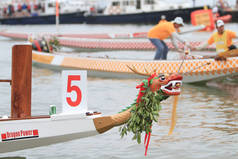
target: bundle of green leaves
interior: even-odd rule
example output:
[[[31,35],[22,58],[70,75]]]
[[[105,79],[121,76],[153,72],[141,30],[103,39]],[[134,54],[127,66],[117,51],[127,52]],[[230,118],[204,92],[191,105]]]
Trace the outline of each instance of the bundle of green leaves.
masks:
[[[119,129],[121,137],[128,134],[126,133],[132,132],[134,135],[132,139],[135,140],[139,143],[141,143],[141,135],[144,131],[147,134],[152,131],[151,129],[152,123],[153,121],[158,122],[159,112],[161,108],[160,102],[168,98],[168,96],[165,96],[163,92],[160,90],[156,92],[152,92],[148,86],[148,82],[144,81],[144,87],[147,88],[143,91],[144,95],[141,98],[138,103],[136,102],[134,103],[130,106],[131,110],[131,116],[129,120]]]
[[[59,51],[61,47],[61,46],[57,37],[53,36],[49,41],[49,45],[52,47],[54,51]]]

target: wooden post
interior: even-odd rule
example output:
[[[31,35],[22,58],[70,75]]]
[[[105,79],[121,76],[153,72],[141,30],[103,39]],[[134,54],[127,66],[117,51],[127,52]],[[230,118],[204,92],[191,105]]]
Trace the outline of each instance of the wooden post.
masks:
[[[31,117],[31,89],[32,69],[32,46],[30,45],[25,44],[23,45],[17,45],[13,46],[12,51],[12,77],[11,98],[11,117],[14,118],[27,118]]]

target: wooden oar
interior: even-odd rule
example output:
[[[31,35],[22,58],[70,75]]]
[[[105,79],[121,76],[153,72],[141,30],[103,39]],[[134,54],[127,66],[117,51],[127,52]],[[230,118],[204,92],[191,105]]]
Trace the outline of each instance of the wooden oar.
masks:
[[[197,31],[204,29],[206,26],[204,25],[197,25],[199,26],[194,26],[186,30],[182,30],[178,33],[180,34],[183,34]]]

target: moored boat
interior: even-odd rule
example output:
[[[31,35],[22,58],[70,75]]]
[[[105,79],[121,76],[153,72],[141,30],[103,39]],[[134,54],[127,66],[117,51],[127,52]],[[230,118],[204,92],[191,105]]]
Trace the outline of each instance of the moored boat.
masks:
[[[15,25],[36,24],[56,24],[56,15],[55,11],[56,6],[55,1],[47,0],[44,0],[40,1],[20,1],[13,3],[12,2],[6,3],[1,4],[0,9],[1,13],[0,14],[0,24]],[[59,2],[60,8],[60,13],[59,20],[61,24],[76,23],[80,24],[85,22],[85,19],[84,14],[87,9],[87,8],[86,4],[81,2],[82,1],[61,1]]]
[[[88,24],[155,24],[159,21],[161,16],[164,15],[167,17],[167,20],[172,20],[176,17],[181,17],[186,20],[185,21],[185,22],[189,22],[190,20],[190,16],[189,16],[191,12],[201,8],[203,7],[197,7],[195,8],[173,9],[162,11],[141,12],[137,13],[118,14],[116,15],[101,15],[103,14],[95,15],[86,15],[85,18],[85,22]]]
[[[186,61],[178,60],[163,60],[159,61],[149,60],[125,60],[107,59],[72,57],[64,55],[44,53],[33,51],[33,63],[44,67],[48,67],[54,69],[77,69],[88,70],[89,76],[103,77],[124,78],[141,78],[144,76],[140,76],[132,72],[127,66],[134,67],[141,72],[146,72],[146,70],[152,71],[156,69],[160,73],[174,73],[178,72],[183,74],[183,82],[188,83],[199,82],[208,80],[224,76],[228,76],[230,75],[237,74],[238,70],[238,57],[228,58],[226,62],[222,61],[216,61],[213,59],[202,59],[184,60]]]
[[[62,92],[62,113],[56,113],[56,108],[53,104],[50,108],[50,114],[45,116],[31,116],[31,81],[32,49],[31,45],[16,45],[13,47],[12,62],[12,79],[8,80],[4,79],[0,79],[0,82],[9,82],[11,85],[11,116],[6,115],[0,118],[0,153],[10,152],[37,147],[49,145],[95,135],[103,133],[114,127],[127,123],[129,119],[133,120],[137,116],[132,112],[137,109],[143,110],[150,115],[148,122],[146,119],[148,117],[142,117],[143,122],[142,125],[143,129],[135,125],[135,129],[140,129],[140,134],[143,132],[151,132],[151,128],[148,129],[145,125],[152,124],[152,121],[156,121],[160,107],[158,107],[160,102],[166,99],[170,96],[175,96],[179,95],[183,77],[178,74],[158,76],[158,74],[151,74],[147,73],[149,84],[144,85],[144,83],[140,84],[141,88],[139,93],[137,102],[132,104],[130,107],[115,115],[103,116],[98,112],[89,112],[87,109],[87,100],[86,96],[87,90],[85,86],[86,85],[87,75],[86,71],[62,71],[62,83],[63,87]],[[145,104],[143,97],[149,94],[154,99],[156,99],[156,106],[147,111],[144,107],[147,106],[151,106],[151,104]],[[141,123],[141,119],[136,121]],[[148,99],[149,101],[153,99]]]
[[[60,23],[65,24],[77,23],[98,24],[126,24],[130,23],[137,24],[156,24],[160,19],[161,15],[167,16],[168,20],[172,20],[176,17],[179,16],[185,19],[186,23],[190,21],[190,13],[196,9],[200,9],[203,7],[192,7],[189,3],[185,3],[175,4],[173,3],[169,4],[162,1],[131,0],[131,1],[121,0],[117,1],[111,0],[104,6],[100,5],[106,2],[90,1],[80,1],[74,0],[68,1],[59,0],[60,10]],[[18,8],[16,3],[12,6],[10,2],[8,6],[2,8],[2,11],[6,9],[6,13],[3,12],[4,16],[0,19],[0,23],[5,24],[10,24],[14,25],[19,24],[55,24],[55,14],[56,0],[43,0],[39,2],[40,6],[41,6],[39,10],[35,11],[35,1],[32,1],[34,8],[26,9],[23,14],[19,16],[19,12],[16,8]],[[14,12],[7,13],[7,10],[8,7],[14,8]],[[31,5],[28,0],[28,4],[23,3],[25,8]]]
[[[71,34],[69,33],[61,33],[54,36],[60,37],[77,38],[82,38],[99,39],[122,39],[139,38],[147,38],[147,32],[136,32],[134,33],[116,33],[112,34],[100,33],[89,33],[91,34],[81,33],[82,34],[76,33]],[[184,34],[186,33],[198,31],[205,28],[205,26],[203,25],[197,25],[199,26],[195,26],[188,28],[190,29],[181,29],[179,33],[180,34]]]
[[[55,15],[40,15],[42,16],[28,17],[19,17],[5,18],[1,18],[0,20],[0,24],[9,25],[21,25],[32,24],[36,25],[49,24],[55,24],[56,22],[56,20]],[[76,24],[84,23],[85,19],[84,14],[84,12],[77,12],[73,13],[62,13],[59,18],[60,23],[63,24],[73,24],[78,23]]]
[[[0,32],[0,36],[6,37],[11,39],[20,40],[27,40],[29,36],[27,33],[23,33],[9,32],[5,31],[7,30],[3,30]]]
[[[15,151],[58,143],[91,136],[98,134],[97,128],[94,123],[96,117],[100,117],[101,113],[95,112],[87,112],[87,107],[84,102],[79,104],[84,109],[78,109],[70,110],[67,105],[63,105],[63,109],[69,109],[60,113],[56,114],[56,108],[55,106],[51,108],[51,114],[42,116],[31,116],[31,84],[32,52],[31,45],[16,45],[13,47],[12,62],[12,79],[8,80],[0,79],[0,82],[9,82],[11,85],[11,116],[5,115],[0,118],[0,153],[10,152]],[[75,125],[81,125],[76,127]]]
[[[127,39],[110,39],[112,38],[106,39],[102,39],[100,38],[96,39],[98,35],[91,35],[91,37],[96,37],[94,38],[82,38],[62,37],[58,37],[59,44],[62,46],[72,48],[81,49],[86,50],[84,49],[95,50],[154,50],[155,48],[148,39],[133,39],[135,38]],[[2,31],[1,33],[0,31],[0,36],[8,37],[9,38],[22,40],[26,40],[31,37],[31,35],[26,33],[18,33],[14,32]],[[189,46],[195,47],[199,46],[202,42],[200,41],[191,41]],[[170,49],[174,49],[174,47],[170,41],[167,40],[165,41]],[[211,45],[206,48],[208,50],[215,50],[215,45]],[[99,37],[109,37],[109,35],[107,34],[98,34]],[[183,44],[179,43],[178,44],[179,48],[183,48],[184,46]],[[145,32],[141,34],[137,35],[138,36],[144,36]],[[87,35],[89,34],[85,35],[81,35],[85,37],[89,36]],[[124,34],[120,34],[118,35],[122,35]]]
[[[99,134],[99,132],[97,131],[93,122],[93,118],[100,117],[97,115],[88,116],[83,112],[72,115],[74,114],[68,114],[70,115],[65,114],[49,116],[38,116],[27,118],[20,118],[0,119],[1,138],[0,145],[0,153],[16,151],[31,148],[49,145],[81,138],[92,136]],[[74,125],[78,125],[77,127]]]
[[[190,22],[190,13],[195,10],[203,8],[201,7],[193,7],[189,2],[167,3],[160,0],[153,1],[141,0],[133,0],[129,1],[125,0],[108,0],[104,7],[98,11],[96,6],[92,11],[85,15],[85,22],[88,24],[144,24],[157,24],[163,14],[167,17],[167,20],[172,20],[178,16],[183,18],[186,22]]]
[[[155,46],[147,39],[94,39],[74,38],[67,38],[63,37],[65,38],[58,38],[60,45],[66,47],[80,49],[85,49],[104,50],[155,50]],[[195,47],[199,46],[203,42],[199,41],[190,41],[189,44],[190,46]],[[169,49],[174,50],[175,48],[170,40],[166,39],[165,42],[167,45]],[[209,46],[207,46],[206,50],[214,50],[215,48],[214,44]],[[184,44],[180,43],[178,43],[178,47],[182,49],[184,48]]]

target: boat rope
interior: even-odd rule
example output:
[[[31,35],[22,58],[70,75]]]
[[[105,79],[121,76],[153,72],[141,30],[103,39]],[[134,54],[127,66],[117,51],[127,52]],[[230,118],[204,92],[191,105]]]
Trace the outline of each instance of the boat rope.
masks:
[[[210,63],[212,62],[208,62],[202,65],[198,66],[195,68],[187,72],[183,73],[183,75],[190,73],[204,66],[212,64]]]
[[[181,69],[185,59],[186,59],[187,55],[189,54],[190,50],[189,51],[187,47],[185,43],[186,48],[185,46],[184,49],[184,53],[185,55],[180,66],[178,70],[178,74],[179,73]]]

